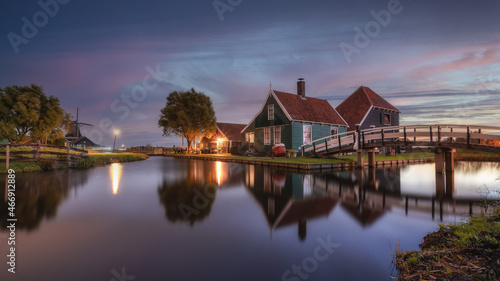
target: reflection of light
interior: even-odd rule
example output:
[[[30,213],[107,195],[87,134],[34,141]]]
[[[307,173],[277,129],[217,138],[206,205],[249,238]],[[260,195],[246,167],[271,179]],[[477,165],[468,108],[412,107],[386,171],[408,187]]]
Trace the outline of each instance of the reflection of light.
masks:
[[[116,194],[117,194],[119,187],[119,182],[121,177],[122,169],[122,165],[119,163],[112,163],[110,167],[110,173],[112,181],[112,188],[114,196]]]
[[[220,188],[221,183],[222,173],[222,163],[219,161],[217,161],[216,164],[216,171],[217,183]]]

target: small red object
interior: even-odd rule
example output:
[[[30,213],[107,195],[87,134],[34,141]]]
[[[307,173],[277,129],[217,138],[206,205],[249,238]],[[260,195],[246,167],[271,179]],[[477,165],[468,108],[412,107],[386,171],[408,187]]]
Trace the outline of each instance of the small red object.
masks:
[[[282,157],[286,156],[286,149],[284,144],[280,143],[281,144],[275,144],[277,145],[273,146],[273,150],[274,156],[278,157]]]

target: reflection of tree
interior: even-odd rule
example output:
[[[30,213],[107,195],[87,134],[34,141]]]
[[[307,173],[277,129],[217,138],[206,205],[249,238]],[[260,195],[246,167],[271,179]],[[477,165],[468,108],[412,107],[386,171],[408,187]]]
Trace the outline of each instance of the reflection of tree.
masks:
[[[456,164],[455,171],[459,170],[460,171],[468,173],[477,173],[482,170],[486,168],[488,168],[494,170],[499,170],[500,168],[500,163],[492,162],[480,162],[460,161],[456,161]]]
[[[88,177],[88,173],[84,171],[58,170],[60,171],[16,175],[15,206],[15,218],[17,218],[16,229],[25,229],[29,231],[37,229],[43,218],[49,219],[56,216],[58,207],[68,195],[69,187],[76,187],[85,183]],[[9,217],[8,203],[5,199],[5,176],[1,180],[2,199],[0,203],[0,211],[1,229],[6,229],[6,222]]]
[[[203,186],[201,182],[187,180],[185,181],[179,181],[171,182],[163,181],[162,185],[158,188],[158,193],[161,203],[165,208],[167,219],[172,222],[183,221],[192,225],[197,221],[202,221],[209,215],[215,196],[216,190],[216,186],[214,183],[210,184],[210,183]]]
[[[176,179],[170,179],[164,178],[163,182],[158,188],[158,193],[161,204],[165,207],[166,216],[168,220],[172,222],[183,221],[192,225],[197,221],[202,221],[209,215],[215,196],[217,189],[217,170],[212,165],[208,166],[204,161],[185,161],[182,165],[184,166]]]

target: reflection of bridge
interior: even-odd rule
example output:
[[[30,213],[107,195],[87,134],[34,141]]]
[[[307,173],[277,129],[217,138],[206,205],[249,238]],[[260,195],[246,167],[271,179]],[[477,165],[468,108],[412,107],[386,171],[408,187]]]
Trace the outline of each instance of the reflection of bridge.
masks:
[[[436,171],[441,173],[445,170],[451,172],[454,170],[454,157],[455,149],[470,149],[482,151],[500,153],[500,127],[486,126],[442,125],[414,125],[412,126],[403,126],[385,127],[363,130],[359,130],[342,133],[319,139],[301,146],[300,149],[303,154],[308,154],[318,156],[322,156],[356,151],[358,155],[357,167],[364,167],[364,153],[367,152],[369,157],[369,166],[375,166],[375,149],[379,147],[414,146],[436,147]]]
[[[360,169],[356,171],[339,171],[317,174],[300,174],[278,169],[251,165],[246,165],[245,170],[245,178],[244,182],[247,189],[254,197],[263,211],[271,232],[279,228],[297,224],[299,237],[303,240],[306,236],[307,221],[329,216],[337,206],[346,212],[363,227],[369,226],[375,223],[388,212],[392,210],[404,210],[405,215],[427,216],[433,220],[438,217],[441,222],[446,221],[446,216],[451,216],[455,219],[461,215],[487,212],[487,207],[474,204],[478,199],[485,199],[479,196],[456,197],[454,189],[454,178],[452,173],[435,173],[435,191],[422,192],[414,190],[402,191],[401,170],[397,166],[384,169]]]

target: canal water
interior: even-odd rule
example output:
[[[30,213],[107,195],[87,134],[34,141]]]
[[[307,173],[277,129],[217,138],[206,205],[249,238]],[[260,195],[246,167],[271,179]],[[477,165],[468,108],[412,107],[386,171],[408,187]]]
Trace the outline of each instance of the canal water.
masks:
[[[478,205],[471,202],[499,199],[500,181],[500,163],[458,163],[454,175],[435,175],[433,163],[372,170],[327,172],[310,174],[294,171],[233,163],[214,162],[158,157],[152,157],[146,161],[118,164],[85,170],[76,170],[16,175],[15,274],[8,272],[9,237],[7,205],[4,186],[0,209],[0,280],[104,280],[385,280],[397,274],[393,268],[391,254],[397,246],[410,250],[417,249],[424,236],[438,228],[438,224],[463,221],[470,213],[477,214],[490,211],[489,205]]]

